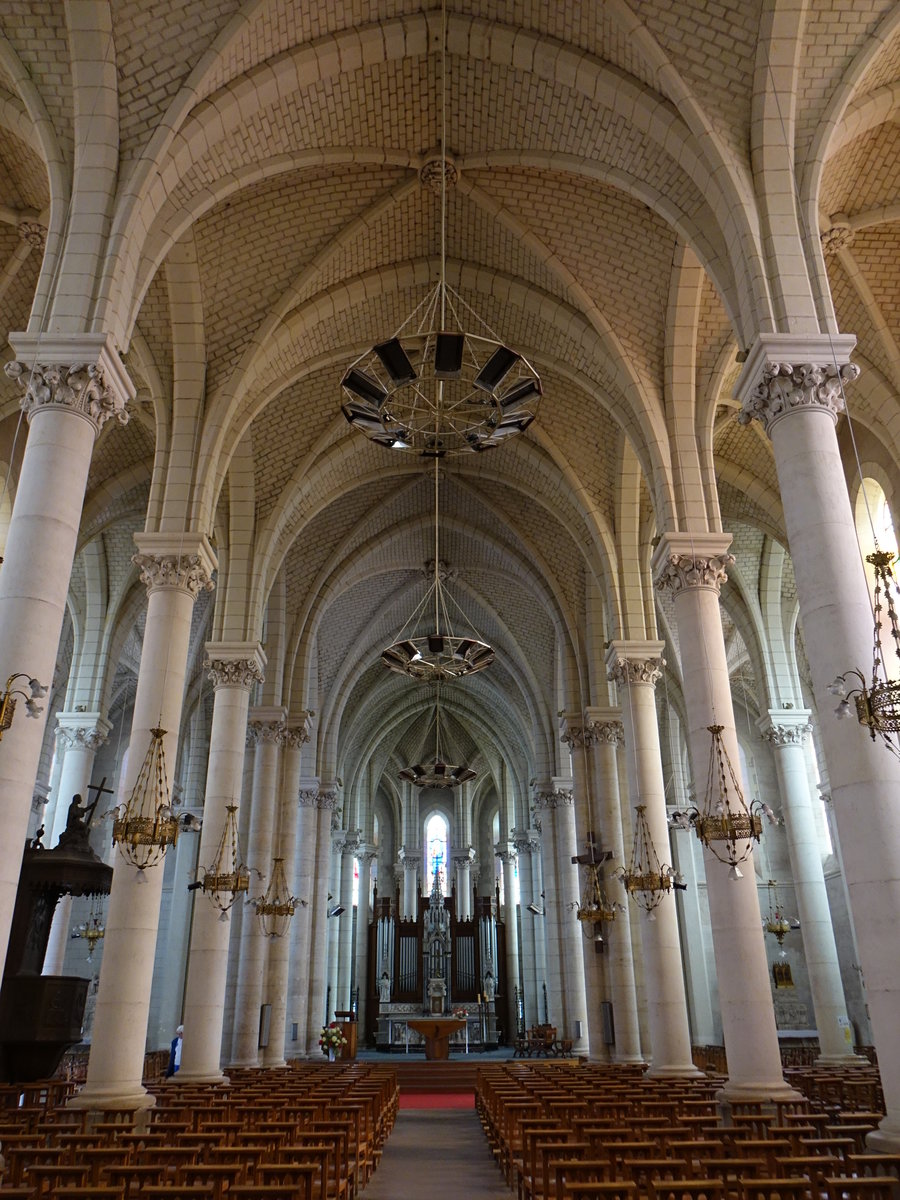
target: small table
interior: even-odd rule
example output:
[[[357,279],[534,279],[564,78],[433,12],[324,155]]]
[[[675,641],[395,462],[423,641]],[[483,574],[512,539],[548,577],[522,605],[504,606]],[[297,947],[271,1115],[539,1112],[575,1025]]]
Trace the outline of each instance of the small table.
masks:
[[[425,1043],[425,1055],[427,1060],[447,1060],[449,1056],[449,1043],[451,1035],[467,1027],[465,1019],[453,1017],[429,1017],[418,1019],[407,1019],[407,1027],[422,1035]]]

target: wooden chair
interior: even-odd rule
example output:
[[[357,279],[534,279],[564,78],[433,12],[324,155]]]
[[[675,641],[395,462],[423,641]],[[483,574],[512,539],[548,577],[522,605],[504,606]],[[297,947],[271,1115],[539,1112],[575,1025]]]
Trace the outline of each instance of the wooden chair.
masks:
[[[723,1180],[719,1179],[703,1179],[699,1180],[651,1180],[648,1191],[648,1200],[727,1200],[729,1193]]]
[[[818,1200],[819,1194],[818,1189],[809,1179],[787,1178],[775,1178],[767,1179],[760,1178],[741,1182],[741,1200]]]
[[[214,1183],[199,1183],[189,1184],[170,1182],[168,1183],[144,1185],[138,1194],[141,1199],[148,1198],[152,1200],[212,1200],[215,1192]]]
[[[230,1200],[312,1200],[312,1193],[298,1192],[293,1183],[286,1184],[267,1184],[255,1183],[253,1184],[238,1184],[231,1188],[227,1194]]]
[[[598,1181],[596,1182],[580,1182],[565,1183],[561,1194],[564,1200],[593,1200],[600,1197],[610,1200],[635,1200],[640,1195],[636,1184],[630,1181]]]
[[[262,1187],[273,1185],[289,1186],[296,1200],[313,1200],[313,1196],[325,1200],[327,1194],[324,1174],[320,1163],[287,1163],[262,1165],[258,1171],[259,1182]],[[318,1180],[319,1191],[316,1186]]]
[[[62,1185],[53,1189],[50,1194],[52,1200],[125,1200],[126,1196],[125,1188],[93,1183],[86,1186],[80,1186]],[[4,1189],[0,1192],[5,1198],[9,1193]]]
[[[826,1177],[825,1182],[827,1200],[897,1200],[900,1195],[900,1186],[894,1176],[869,1176],[861,1178]]]

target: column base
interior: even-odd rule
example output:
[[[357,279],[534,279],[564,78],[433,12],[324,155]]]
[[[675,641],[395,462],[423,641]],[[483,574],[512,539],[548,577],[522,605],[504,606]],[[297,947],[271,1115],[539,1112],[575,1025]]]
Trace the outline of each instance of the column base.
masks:
[[[610,1060],[613,1065],[620,1064],[638,1064],[647,1065],[647,1060],[642,1054],[628,1055],[624,1054],[622,1055],[613,1055]]]
[[[718,1103],[724,1108],[733,1103],[781,1103],[802,1101],[805,1097],[781,1079],[770,1083],[739,1083],[728,1081],[715,1097]]]
[[[230,1069],[255,1069],[260,1067],[260,1062],[258,1057],[244,1060],[234,1059],[223,1069],[227,1072]]]
[[[879,1153],[900,1154],[900,1126],[891,1117],[885,1117],[880,1126],[866,1135],[866,1145],[868,1150]]]
[[[190,1073],[181,1068],[169,1081],[175,1085],[186,1083],[193,1084],[206,1084],[210,1083],[228,1086],[230,1082],[229,1077],[222,1071],[206,1073],[202,1072]]]
[[[836,1066],[870,1066],[869,1060],[864,1056],[851,1053],[846,1054],[824,1055],[819,1055],[815,1060],[815,1065]]]
[[[81,1092],[66,1101],[66,1107],[71,1109],[96,1112],[121,1111],[144,1112],[156,1106],[156,1098],[142,1087],[135,1091],[129,1091],[119,1088],[92,1088],[89,1083]]]
[[[646,1078],[704,1078],[706,1074],[692,1063],[681,1065],[663,1065],[656,1067],[652,1063],[646,1073]],[[633,1061],[645,1061],[639,1059]]]

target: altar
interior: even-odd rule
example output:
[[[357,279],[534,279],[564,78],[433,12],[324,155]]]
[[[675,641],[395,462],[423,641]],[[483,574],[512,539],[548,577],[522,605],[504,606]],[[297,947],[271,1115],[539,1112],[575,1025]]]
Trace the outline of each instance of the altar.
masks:
[[[418,1019],[407,1019],[408,1027],[421,1035],[425,1044],[425,1056],[427,1060],[445,1060],[449,1059],[450,1039],[452,1035],[466,1028],[466,1018],[429,1016]]]

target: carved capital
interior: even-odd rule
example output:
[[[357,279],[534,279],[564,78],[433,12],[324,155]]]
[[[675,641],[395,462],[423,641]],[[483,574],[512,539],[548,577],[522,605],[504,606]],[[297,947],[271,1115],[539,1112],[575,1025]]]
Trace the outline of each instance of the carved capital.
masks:
[[[264,683],[264,676],[259,661],[255,658],[228,659],[207,657],[204,661],[204,665],[214,689],[225,688],[243,688],[248,690],[256,683]]]
[[[301,787],[298,793],[298,802],[300,806],[309,808],[318,807],[317,803],[319,795],[318,788],[307,788]]]
[[[624,727],[621,721],[592,722],[591,729],[595,744],[604,744],[619,747],[624,746]]]
[[[352,857],[356,857],[358,852],[363,845],[362,840],[362,834],[360,829],[348,829],[342,831],[342,839],[339,846],[340,852],[344,855]]]
[[[615,682],[620,686],[629,686],[637,684],[649,684],[654,686],[660,678],[666,661],[660,657],[653,658],[619,658],[609,665],[607,675],[608,679]]]
[[[474,861],[475,857],[475,850],[471,845],[464,847],[460,847],[452,852],[451,856],[455,867],[458,868],[468,869]]]
[[[67,750],[77,748],[96,752],[107,740],[108,732],[97,727],[90,728],[86,727],[73,728],[69,727],[60,727],[57,734],[59,742]]]
[[[287,723],[284,735],[283,743],[286,748],[299,749],[310,740],[309,723],[313,713],[304,713],[302,717],[290,719]]]
[[[727,568],[734,564],[736,558],[728,552],[712,556],[671,553],[660,566],[655,578],[655,585],[660,591],[668,590],[675,594],[687,588],[704,588],[713,590],[718,593],[723,583],[727,582]]]
[[[539,841],[536,830],[517,827],[511,830],[510,842],[512,846],[518,854],[531,853],[539,848]]]
[[[852,335],[834,334],[829,335],[761,334],[750,350],[734,392],[743,405],[738,420],[744,425],[757,418],[769,435],[780,419],[795,413],[814,411],[825,412],[835,421],[844,407],[843,386],[854,381],[859,376],[859,368],[848,360],[856,342]]]
[[[316,804],[318,808],[334,812],[338,806],[338,794],[336,789],[328,789],[324,790],[320,789],[317,795]]]
[[[132,562],[140,568],[140,578],[147,588],[149,593],[162,588],[175,588],[189,592],[195,600],[201,591],[212,591],[215,586],[200,555],[193,554],[177,555],[157,555],[137,553],[132,558]]]
[[[518,858],[518,851],[514,844],[505,845],[497,843],[494,848],[495,855],[501,862],[505,866],[514,865]]]
[[[572,749],[581,748],[590,748],[595,744],[596,740],[593,727],[589,725],[567,724],[560,737],[561,741]]]
[[[73,363],[66,365],[38,363],[30,365],[15,361],[5,365],[6,376],[17,381],[24,392],[20,405],[30,421],[36,410],[52,407],[69,411],[88,420],[98,434],[106,422],[113,416],[122,426],[128,423],[129,415],[120,396],[107,382],[103,368],[95,363]]]
[[[551,791],[539,791],[534,794],[533,801],[533,809],[540,811],[552,811],[561,807],[568,807],[574,805],[574,793],[570,790],[559,789]]]
[[[806,738],[812,731],[812,725],[808,724],[804,726],[773,724],[762,732],[762,739],[773,745],[780,747],[792,745],[802,745]]]
[[[248,730],[254,745],[282,745],[285,733],[285,722],[279,721],[251,720],[248,725]]]

